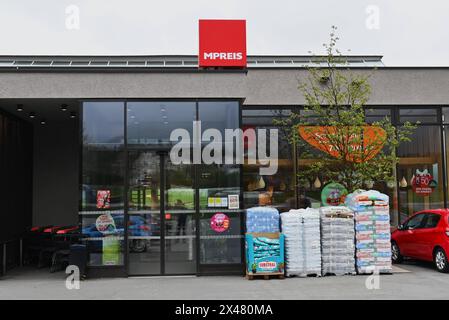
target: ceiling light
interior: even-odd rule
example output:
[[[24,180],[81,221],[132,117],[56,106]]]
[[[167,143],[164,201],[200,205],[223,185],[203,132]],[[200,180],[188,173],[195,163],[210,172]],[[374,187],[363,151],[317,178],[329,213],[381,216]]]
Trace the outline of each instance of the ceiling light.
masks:
[[[44,119],[43,118],[40,122],[41,125],[45,125],[46,124],[46,120]]]
[[[71,112],[70,115],[71,120],[72,119],[76,118],[76,112]]]
[[[22,112],[23,110],[23,104],[18,104],[17,106],[17,110],[18,112]]]
[[[65,112],[66,110],[67,112],[68,108],[67,104],[62,104],[61,107],[61,111]]]
[[[33,119],[37,116],[36,115],[34,112],[30,112],[29,115],[30,118]]]

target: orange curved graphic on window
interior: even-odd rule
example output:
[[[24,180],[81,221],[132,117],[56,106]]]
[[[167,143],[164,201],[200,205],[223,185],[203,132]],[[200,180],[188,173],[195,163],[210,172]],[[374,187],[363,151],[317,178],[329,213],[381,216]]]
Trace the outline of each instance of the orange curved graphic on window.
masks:
[[[340,159],[344,158],[348,161],[355,162],[364,162],[373,158],[381,151],[386,139],[386,133],[384,129],[380,127],[366,125],[360,130],[354,130],[354,128],[348,127],[338,128],[334,126],[298,126],[299,135],[309,144],[317,149],[322,151],[336,158]]]

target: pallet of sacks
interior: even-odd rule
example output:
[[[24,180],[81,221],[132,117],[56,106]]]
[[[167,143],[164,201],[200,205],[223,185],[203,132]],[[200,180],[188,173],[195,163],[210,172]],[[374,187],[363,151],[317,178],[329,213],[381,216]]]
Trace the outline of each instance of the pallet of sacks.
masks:
[[[306,209],[292,210],[281,214],[281,220],[282,232],[285,237],[285,249],[286,271],[286,276],[299,276],[303,277],[311,275],[321,276],[321,254],[320,231],[320,214],[318,210],[310,208]]]
[[[347,196],[345,204],[354,211],[355,221],[356,255],[356,268],[358,274],[370,274],[375,273],[384,274],[388,274],[392,272],[391,257],[389,200],[388,196],[377,191],[373,190],[366,191],[360,190]]]
[[[355,266],[354,225],[354,213],[349,208],[342,206],[329,206],[320,208],[321,230],[321,248],[322,270],[322,275],[332,274],[336,275],[355,274]]]
[[[246,233],[245,236],[246,258],[246,275],[247,279],[251,280],[258,277],[263,277],[265,280],[273,277],[280,279],[284,279],[284,236],[280,233]]]

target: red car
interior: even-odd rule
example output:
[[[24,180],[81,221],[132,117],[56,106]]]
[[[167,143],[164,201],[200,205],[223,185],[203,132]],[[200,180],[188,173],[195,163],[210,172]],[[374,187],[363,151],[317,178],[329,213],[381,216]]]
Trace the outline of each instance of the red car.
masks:
[[[392,259],[393,263],[401,263],[404,257],[408,257],[426,261],[433,261],[438,271],[445,273],[449,271],[448,255],[449,251],[449,209],[437,209],[433,210],[427,210],[418,212],[411,216],[392,233]]]

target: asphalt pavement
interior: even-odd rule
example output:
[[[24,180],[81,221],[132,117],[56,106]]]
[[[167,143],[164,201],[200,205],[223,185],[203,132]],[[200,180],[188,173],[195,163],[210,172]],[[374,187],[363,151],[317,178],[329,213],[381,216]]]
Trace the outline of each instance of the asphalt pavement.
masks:
[[[167,299],[236,300],[281,299],[368,299],[449,299],[449,274],[442,274],[436,271],[431,264],[411,261],[407,261],[403,264],[395,266],[393,275],[381,275],[378,281],[365,275],[349,276],[337,276],[259,280],[247,280],[243,277],[236,276],[170,277],[108,278],[89,279],[80,282],[80,289],[67,290],[66,285],[66,276],[64,272],[50,273],[46,269],[22,268],[14,269],[4,277],[0,279],[0,299],[145,299]]]

